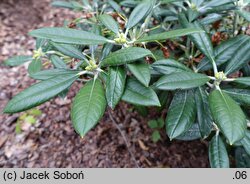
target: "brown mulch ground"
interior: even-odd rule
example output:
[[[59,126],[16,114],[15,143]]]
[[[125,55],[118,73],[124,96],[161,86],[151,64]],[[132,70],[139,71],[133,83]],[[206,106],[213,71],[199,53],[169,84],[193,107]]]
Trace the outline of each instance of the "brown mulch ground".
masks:
[[[107,113],[95,129],[90,131],[82,140],[73,130],[70,119],[70,108],[71,100],[79,88],[79,84],[76,83],[69,92],[68,99],[64,100],[57,98],[42,105],[38,108],[44,113],[38,119],[36,124],[27,128],[20,134],[15,134],[15,126],[17,119],[21,113],[12,115],[6,115],[1,113],[3,108],[10,99],[16,94],[35,82],[27,76],[26,70],[27,66],[11,68],[0,66],[0,167],[136,167],[119,132],[112,123]],[[150,138],[152,131],[147,125],[148,117],[143,118],[135,112],[131,112],[131,107],[122,103],[113,114],[124,134],[125,133],[130,144],[131,149],[140,167],[208,167],[207,149],[207,145],[198,141],[189,142],[177,141],[169,142],[166,137],[160,142],[156,144],[152,142]],[[34,47],[34,40],[26,35],[28,31],[39,27],[50,26],[60,26],[65,19],[70,19],[82,15],[70,11],[59,9],[50,8],[49,5],[50,0],[0,0],[0,64],[11,55],[31,54]]]

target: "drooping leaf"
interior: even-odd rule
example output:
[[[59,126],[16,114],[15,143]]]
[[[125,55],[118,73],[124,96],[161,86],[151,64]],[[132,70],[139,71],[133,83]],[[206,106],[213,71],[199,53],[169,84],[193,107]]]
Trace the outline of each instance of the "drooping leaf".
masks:
[[[194,123],[189,129],[179,136],[174,139],[186,141],[189,141],[194,140],[202,138],[199,127],[200,126],[196,123]]]
[[[250,13],[247,11],[243,10],[239,10],[235,12],[238,13],[238,14],[249,22],[250,22]]]
[[[214,49],[214,53],[215,57],[216,65],[219,66],[229,61],[236,52],[243,47],[246,43],[250,41],[250,37],[246,35],[240,35],[233,38],[227,40],[223,42]],[[212,64],[208,58],[206,56],[199,64],[197,67],[197,70],[200,71],[204,71],[208,70],[212,68]]]
[[[126,72],[124,68],[125,67],[119,66],[115,67],[110,67],[106,83],[106,98],[109,106],[110,106],[113,110],[120,100],[123,94],[125,86],[126,78]]]
[[[51,44],[59,51],[67,56],[74,58],[83,60],[86,59],[86,58],[80,50],[76,47],[72,45],[67,44],[55,43],[52,42]]]
[[[185,0],[160,0],[162,4],[166,4],[174,2],[183,1]]]
[[[30,77],[31,77],[38,80],[47,80],[51,78],[53,78],[59,75],[63,76],[64,75],[68,75],[72,74],[73,75],[77,75],[80,71],[73,70],[59,69],[48,69],[50,70],[45,70],[39,71],[30,75]]]
[[[14,97],[7,105],[4,110],[5,113],[14,113],[24,111],[41,104],[54,97],[72,85],[72,84],[78,77],[78,76],[74,74],[71,74],[67,75],[58,75],[58,76],[38,83],[26,89]]]
[[[250,157],[246,152],[243,147],[237,147],[235,150],[235,154],[236,164],[237,168],[250,168]]]
[[[31,31],[29,34],[32,36],[40,38],[43,38],[51,40],[54,42],[65,43],[69,44],[86,45],[90,45],[103,44],[108,42],[108,39],[105,38],[96,34],[80,30],[65,28],[56,27],[54,28],[43,28]]]
[[[146,106],[161,106],[158,98],[154,90],[149,87],[147,87],[143,86],[140,82],[133,78],[129,78],[127,81],[127,82],[124,93],[122,97],[122,100],[135,105]]]
[[[193,71],[181,63],[175,60],[171,59],[163,59],[165,60],[161,60],[154,62],[151,66],[152,68],[158,72],[160,72],[162,74],[167,75],[172,73],[176,73],[186,71],[190,72]]]
[[[131,71],[131,72],[137,79],[139,81],[145,86],[148,87],[149,85],[150,79],[151,77],[149,65],[143,62],[137,62],[139,63],[135,63],[129,64],[127,65],[129,70]]]
[[[200,87],[196,89],[195,94],[195,98],[197,110],[197,115],[198,125],[202,138],[204,138],[208,137],[212,129],[212,125],[213,121],[209,107],[208,98],[208,96],[204,88]]]
[[[123,49],[117,51],[110,54],[102,61],[101,65],[104,66],[114,66],[121,65],[133,62],[136,60],[152,55],[152,53],[148,50],[143,48],[135,47],[131,47]]]
[[[59,57],[57,55],[53,55],[50,57],[52,64],[53,64],[55,68],[64,69],[68,68],[67,67],[66,63]]]
[[[250,77],[239,77],[241,78],[237,78],[232,82],[236,83],[241,84],[248,86],[250,86]]]
[[[204,33],[197,33],[189,35],[188,36],[194,43],[200,51],[212,61],[214,60],[214,53],[212,44],[210,39],[207,33],[203,32]],[[182,27],[187,28],[196,28],[201,30],[203,29],[201,25],[197,22],[191,23],[188,22],[184,14],[182,13],[180,13],[179,16],[179,20]]]
[[[31,75],[37,72],[41,71],[42,67],[42,63],[40,59],[33,59],[31,63],[29,65],[28,69],[28,73]]]
[[[140,3],[140,4],[135,7],[135,8],[131,13],[126,26],[127,29],[131,29],[133,27],[137,24],[143,19],[147,16],[150,15],[148,14],[152,11],[154,4],[155,6],[156,1],[154,0],[144,0],[144,1]]]
[[[231,145],[243,138],[245,134],[246,128],[246,118],[242,110],[241,109],[232,98],[222,91],[220,90],[214,90],[209,96],[209,103],[213,118],[215,122],[218,126],[220,130],[225,136],[228,140]]]
[[[179,136],[185,132],[189,130],[189,129],[195,121],[196,109],[195,105],[194,94],[192,90],[187,90],[183,91],[180,91],[176,92],[169,108],[168,113],[166,120],[166,130],[168,135],[171,140]]]
[[[158,80],[154,85],[157,89],[164,90],[169,90],[184,89],[188,89],[201,86],[203,85],[210,80],[206,75],[202,74],[194,73],[190,72],[186,72],[182,71],[184,72],[172,73],[174,74],[165,75]]]
[[[232,56],[232,57],[227,63],[227,65],[225,69],[225,74],[227,74],[227,75],[237,71],[246,65],[250,60],[250,51],[249,53],[250,47],[250,39],[248,39],[248,41],[243,44],[242,45]]]
[[[242,105],[250,106],[250,90],[246,89],[239,89],[235,88],[232,88],[228,89],[224,89],[223,92],[227,94],[233,98],[234,100]]]
[[[229,159],[227,151],[225,145],[223,141],[219,135],[215,135],[212,139],[209,144],[209,156],[210,166],[213,168],[229,168]]]
[[[71,9],[74,9],[74,7],[70,2],[62,1],[54,1],[50,4],[55,7],[59,7]]]
[[[15,56],[8,59],[4,62],[5,65],[10,66],[17,66],[25,63],[26,62],[27,62],[32,60],[32,56],[27,56],[21,55],[23,56]]]
[[[99,16],[99,20],[100,20],[102,24],[110,30],[114,32],[116,34],[120,33],[119,32],[119,27],[117,23],[113,18],[113,17],[107,14],[103,14]]]
[[[99,120],[103,115],[105,111],[106,107],[106,102],[105,95],[103,87],[101,83],[97,78],[96,80],[92,80],[88,82],[83,86],[74,99],[71,112],[71,117],[73,124],[74,128],[78,134],[82,137],[91,129],[97,124]]]
[[[110,54],[114,46],[113,44],[108,43],[104,45],[102,51],[102,55],[100,61],[101,61]]]
[[[182,29],[172,30],[170,31],[157,34],[146,36],[142,38],[137,40],[136,43],[147,42],[152,42],[165,40],[170,38],[174,38],[182,36],[189,35],[195,33],[200,33],[205,31],[195,28],[184,28],[186,29]]]
[[[243,76],[250,76],[250,65],[248,64],[247,64],[242,68]]]
[[[242,144],[242,145],[249,156],[250,156],[250,130],[248,130],[247,129],[246,134],[242,140],[240,141]]]

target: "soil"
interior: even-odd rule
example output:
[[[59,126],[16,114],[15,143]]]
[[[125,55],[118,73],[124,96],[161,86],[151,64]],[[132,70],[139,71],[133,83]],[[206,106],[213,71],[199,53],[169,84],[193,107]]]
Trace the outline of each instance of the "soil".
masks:
[[[34,125],[26,125],[20,134],[16,134],[15,129],[17,120],[23,113],[10,115],[2,114],[2,110],[8,101],[15,95],[35,82],[35,81],[29,78],[26,71],[28,66],[24,66],[11,68],[1,65],[5,59],[14,55],[31,54],[34,47],[34,39],[26,35],[30,30],[47,26],[62,26],[64,20],[70,20],[83,15],[69,10],[51,8],[49,4],[51,0],[24,0],[20,1],[12,0],[1,0],[0,3],[0,105],[0,167],[105,167],[137,167],[131,156],[121,135],[110,119],[107,112],[98,125],[83,138],[77,135],[72,127],[70,119],[70,111],[71,101],[80,87],[80,83],[75,83],[69,93],[66,99],[56,98],[38,107],[43,112]],[[148,120],[154,118],[154,113],[150,113],[147,117],[142,117],[127,104],[121,103],[112,114],[118,125],[127,138],[131,151],[140,167],[208,167],[207,143],[199,141],[183,142],[185,141],[169,141],[162,131],[163,139],[157,143],[153,143],[150,138],[152,131],[147,125]]]

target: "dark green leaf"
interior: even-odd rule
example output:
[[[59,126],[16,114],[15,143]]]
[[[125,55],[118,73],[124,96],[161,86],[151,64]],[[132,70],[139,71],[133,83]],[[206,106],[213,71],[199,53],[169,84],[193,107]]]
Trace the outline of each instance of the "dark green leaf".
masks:
[[[163,59],[165,60],[160,60],[155,62],[151,65],[154,70],[162,74],[168,75],[168,74],[180,72],[186,71],[191,72],[192,70],[188,68],[184,65],[177,61],[172,59]]]
[[[143,62],[138,62],[140,63],[135,63],[129,64],[127,65],[132,74],[137,78],[137,80],[141,82],[144,86],[148,87],[149,85],[150,79],[151,77],[149,65]]]
[[[249,53],[250,47],[250,39],[248,39],[248,41],[241,45],[241,47],[233,54],[231,59],[227,62],[227,65],[225,69],[225,74],[230,74],[237,71],[247,64],[250,60],[250,51]]]
[[[129,78],[126,85],[125,91],[122,97],[122,100],[135,105],[148,106],[160,106],[160,103],[158,98],[154,90],[148,87],[148,88],[142,85],[140,82],[133,78]]]
[[[100,81],[98,79],[96,80],[92,80],[85,84],[78,93],[74,99],[71,112],[71,117],[73,124],[74,127],[77,133],[82,137],[91,129],[94,127],[103,115],[105,111],[106,105],[105,93],[102,85]]]
[[[34,60],[36,59],[32,60],[32,61],[29,65],[28,69],[28,73],[31,75],[37,72],[41,71],[42,67],[42,63],[40,59],[38,59]]]
[[[78,77],[78,76],[74,74],[70,74],[68,75],[59,75],[56,77],[38,83],[23,91],[14,97],[7,105],[4,110],[5,113],[14,113],[24,111],[41,104],[54,97],[66,89],[71,86],[71,85]]]
[[[229,168],[229,159],[227,151],[225,145],[223,141],[220,137],[219,135],[215,135],[212,139],[209,144],[209,154],[210,166],[213,168]]]
[[[80,71],[71,70],[67,69],[69,70],[61,69],[48,69],[50,70],[45,70],[39,71],[30,75],[33,78],[39,80],[47,80],[51,78],[57,77],[59,75],[63,76],[66,75],[77,75]]]
[[[175,139],[186,141],[189,141],[199,139],[201,138],[201,134],[200,132],[199,125],[196,123],[194,124],[186,131],[182,134]]]
[[[110,54],[105,58],[101,64],[103,66],[113,66],[122,65],[133,62],[136,60],[152,55],[152,54],[149,50],[142,48],[134,47],[131,47],[123,49],[117,51]]]
[[[86,59],[86,58],[80,50],[76,47],[68,44],[66,44],[52,43],[54,42],[50,43],[59,51],[67,56],[74,58],[83,60]]]
[[[210,80],[206,75],[202,74],[194,73],[190,72],[186,72],[182,71],[184,72],[173,73],[173,74],[166,75],[160,78],[154,85],[157,89],[164,90],[169,90],[184,89],[188,89],[201,86],[203,85]]]
[[[59,7],[71,9],[74,9],[74,7],[70,2],[62,1],[54,1],[50,4],[55,7]]]
[[[57,68],[62,69],[66,69],[67,67],[67,66],[63,60],[59,57],[56,55],[52,55],[50,58],[52,63],[56,69]]]
[[[237,147],[235,150],[235,154],[236,164],[237,168],[250,168],[250,157],[242,147]]]
[[[110,106],[113,110],[120,100],[123,94],[125,86],[126,78],[126,72],[123,66],[119,67],[118,66],[116,67],[110,67],[109,69],[109,73],[107,78],[106,87],[106,98],[109,106]]]
[[[214,60],[214,56],[213,47],[209,37],[207,33],[197,33],[189,35],[189,37],[194,43],[200,51],[212,61]],[[201,25],[197,22],[191,23],[188,22],[184,14],[180,13],[182,14],[179,14],[179,20],[182,26],[182,27],[187,28],[194,28],[202,30],[203,29]]]
[[[14,56],[14,57],[7,59],[4,63],[5,65],[10,66],[17,66],[23,64],[28,61],[31,61],[32,60],[32,56]]]
[[[191,127],[195,120],[196,110],[194,96],[194,94],[192,90],[187,90],[185,91],[180,91],[176,92],[169,108],[168,113],[166,120],[166,130],[168,135],[171,140],[179,136],[185,132]]]
[[[232,82],[245,85],[250,86],[250,77],[240,77],[242,78],[237,78]]]
[[[250,157],[250,130],[247,130],[246,133],[245,137],[239,142],[241,142],[243,147],[244,147],[245,150],[248,154]]]
[[[241,104],[242,105],[250,106],[250,90],[246,89],[242,89],[232,88],[230,89],[226,89],[222,91],[226,93],[230,96],[237,102]]]
[[[196,89],[195,94],[195,98],[197,110],[197,115],[198,125],[202,138],[204,138],[208,137],[212,129],[212,125],[213,121],[209,107],[208,99],[208,95],[205,90],[205,89],[200,87]]]
[[[147,16],[149,15],[149,14],[152,10],[154,6],[156,1],[154,0],[144,0],[143,2],[136,6],[134,10],[131,13],[126,26],[127,29],[131,29],[133,27],[137,24],[143,19]]]
[[[214,53],[215,57],[216,65],[219,66],[229,61],[236,52],[244,46],[244,44],[245,44],[250,41],[249,36],[245,35],[240,35],[233,38],[227,40],[223,42],[214,49]],[[212,68],[212,64],[208,58],[206,56],[199,64],[197,67],[197,70],[200,71],[204,71],[208,70]]]
[[[219,128],[228,140],[230,144],[231,145],[243,138],[245,134],[246,128],[246,118],[242,110],[241,109],[232,98],[225,93],[219,90],[215,90],[210,94],[209,99],[209,103],[212,114],[213,117],[215,122],[218,126]]]
[[[55,42],[71,44],[86,45],[90,45],[103,44],[108,42],[109,41],[105,38],[101,36],[88,32],[80,30],[65,28],[56,27],[54,28],[43,28],[31,31],[29,34],[35,37],[49,39]]]
[[[117,23],[113,18],[113,17],[107,14],[103,14],[99,16],[99,19],[102,23],[104,25],[110,30],[117,34],[119,33],[119,27]]]
[[[203,32],[205,31],[195,28],[187,28],[183,29],[173,30],[166,32],[162,32],[164,33],[157,34],[146,36],[136,41],[136,43],[147,42],[152,42],[165,40],[170,38],[174,38],[187,35],[191,35],[190,34]]]
[[[244,10],[240,10],[236,11],[238,14],[244,18],[249,22],[250,22],[250,13]]]

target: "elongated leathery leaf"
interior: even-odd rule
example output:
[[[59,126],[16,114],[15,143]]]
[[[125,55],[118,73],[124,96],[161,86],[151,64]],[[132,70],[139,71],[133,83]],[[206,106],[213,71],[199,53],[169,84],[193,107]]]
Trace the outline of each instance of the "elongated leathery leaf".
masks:
[[[176,92],[169,108],[168,113],[166,120],[166,130],[168,135],[170,139],[173,139],[179,136],[185,132],[189,130],[189,129],[195,121],[196,109],[195,105],[194,94],[192,90],[186,90],[184,91],[180,91]]]
[[[107,14],[102,14],[104,15],[100,15],[99,18],[99,19],[102,23],[103,24],[110,30],[117,34],[119,33],[119,27],[117,23],[113,18],[113,17]]]
[[[32,60],[32,56],[27,56],[21,55],[23,56],[15,56],[8,59],[4,62],[5,65],[10,66],[17,66],[25,63],[26,62],[27,62]]]
[[[235,150],[235,154],[236,164],[237,168],[250,168],[250,155],[247,154],[243,147],[237,147]]]
[[[139,81],[145,86],[147,87],[149,86],[150,78],[151,78],[149,65],[143,62],[137,62],[139,63],[135,63],[129,64],[127,65],[129,69],[132,73],[138,80]]]
[[[43,38],[51,40],[55,42],[71,44],[90,45],[103,44],[108,42],[108,39],[105,38],[96,34],[80,30],[78,30],[67,28],[63,28],[58,27],[54,28],[43,28],[31,31],[29,34],[32,36],[40,38]]]
[[[129,78],[127,81],[127,82],[124,93],[122,97],[122,100],[135,105],[146,106],[160,106],[160,103],[158,98],[154,90],[149,87],[146,87],[144,86],[138,81],[134,78]]]
[[[250,58],[250,51],[249,53],[250,47],[250,38],[246,43],[242,44],[242,45],[234,54],[230,60],[229,60],[225,69],[225,73],[228,74],[230,74],[237,71],[243,67],[249,62]]]
[[[232,98],[222,91],[218,90],[214,90],[209,96],[209,103],[213,118],[215,122],[218,126],[221,131],[225,136],[228,140],[231,145],[243,138],[245,136],[246,126],[246,118],[242,110],[241,109]]]
[[[250,41],[250,37],[246,35],[240,35],[233,38],[227,40],[223,42],[214,49],[214,53],[215,57],[216,65],[219,66],[229,61],[236,52],[244,46],[244,44]],[[212,64],[209,58],[205,57],[199,64],[197,67],[197,70],[200,71],[205,71],[211,69],[212,69]]]
[[[36,106],[37,106],[52,98],[72,85],[72,84],[78,77],[77,75],[73,74],[69,74],[67,75],[59,75],[55,77],[38,83],[26,89],[14,97],[7,105],[4,110],[5,113],[14,113],[24,111]]]
[[[214,53],[212,44],[208,35],[204,32],[205,33],[197,33],[189,35],[188,36],[194,43],[201,52],[210,59],[211,62],[214,61]],[[179,20],[182,26],[182,27],[187,28],[194,28],[201,29],[202,31],[202,27],[198,22],[190,23],[188,22],[184,14],[182,13],[180,14],[179,15]]]
[[[128,21],[126,27],[127,29],[131,29],[133,27],[138,23],[144,18],[149,15],[150,12],[152,11],[153,7],[154,6],[156,1],[154,0],[144,0],[143,2],[136,6],[136,7],[131,13]]]
[[[37,72],[41,71],[42,68],[42,64],[41,59],[33,59],[31,63],[29,65],[28,69],[28,73],[31,75]]]
[[[133,62],[136,60],[152,55],[151,51],[148,50],[143,48],[134,47],[131,47],[123,49],[117,51],[110,54],[105,58],[101,64],[103,66],[114,66],[121,65]]]
[[[126,78],[126,72],[124,68],[125,67],[119,66],[115,67],[111,67],[110,66],[109,71],[106,84],[106,98],[109,106],[110,106],[113,110],[120,100],[123,94],[125,86]]]
[[[250,130],[247,130],[246,133],[245,137],[239,142],[241,142],[243,147],[244,147],[245,150],[248,154],[250,157]]]
[[[250,86],[250,77],[239,77],[241,78],[237,78],[233,81],[236,83],[245,85]]]
[[[106,105],[106,101],[103,87],[101,83],[97,78],[96,80],[92,80],[88,82],[83,86],[74,99],[71,112],[71,118],[75,129],[78,134],[83,137],[88,131],[96,125],[99,120],[103,115],[105,111]]]
[[[197,110],[197,115],[198,125],[200,132],[202,136],[202,138],[204,138],[208,137],[212,129],[213,118],[212,120],[212,118],[210,108],[209,110],[208,96],[204,88],[200,87],[196,89],[195,94],[195,98]]]
[[[67,66],[63,60],[59,57],[56,55],[52,55],[50,58],[52,63],[56,69],[57,68],[66,69],[67,67]]]
[[[161,60],[154,62],[151,66],[154,70],[161,73],[162,74],[168,75],[169,74],[174,73],[186,71],[191,72],[193,71],[181,63],[175,60],[171,59],[164,59],[162,60]]]
[[[224,89],[223,92],[226,93],[234,99],[234,100],[242,105],[250,106],[250,90],[246,89],[239,89],[235,88],[232,88],[228,89]]]
[[[179,136],[174,139],[176,139],[185,141],[189,141],[198,139],[202,138],[200,131],[199,125],[196,123],[194,123],[189,129]]]
[[[170,31],[157,34],[146,36],[136,41],[136,43],[147,42],[151,42],[165,40],[170,38],[174,38],[187,35],[191,35],[189,34],[204,32],[203,30],[195,28],[187,28],[183,29],[173,30]]]
[[[79,59],[83,59],[82,60],[86,59],[86,58],[80,50],[74,46],[68,44],[54,43],[52,42],[51,44],[59,51],[64,54],[73,58]]]
[[[31,77],[38,80],[46,80],[56,76],[61,75],[61,76],[70,74],[75,75],[80,72],[80,71],[65,69],[47,69],[49,70],[45,70],[39,71],[30,75],[30,77]]]
[[[203,85],[210,80],[206,75],[202,74],[195,73],[191,72],[184,72],[184,71],[182,72],[175,73],[168,75],[166,75],[160,78],[154,85],[157,89],[164,90],[169,90],[184,89],[188,89],[201,86]]]
[[[210,164],[212,168],[228,168],[229,166],[229,159],[227,151],[225,145],[223,141],[220,137],[219,135],[215,135],[211,141],[210,140],[209,147],[209,156]]]

